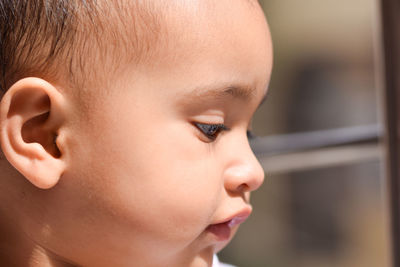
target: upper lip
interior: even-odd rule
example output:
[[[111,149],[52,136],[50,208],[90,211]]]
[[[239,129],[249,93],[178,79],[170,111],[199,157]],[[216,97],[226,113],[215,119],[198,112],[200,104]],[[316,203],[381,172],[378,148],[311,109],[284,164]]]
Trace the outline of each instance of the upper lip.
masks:
[[[237,224],[239,224],[245,221],[250,215],[252,211],[252,207],[250,205],[246,205],[245,207],[239,210],[231,215],[226,217],[222,220],[220,220],[215,223],[213,223],[213,225],[227,223],[230,225],[228,226],[233,226]]]

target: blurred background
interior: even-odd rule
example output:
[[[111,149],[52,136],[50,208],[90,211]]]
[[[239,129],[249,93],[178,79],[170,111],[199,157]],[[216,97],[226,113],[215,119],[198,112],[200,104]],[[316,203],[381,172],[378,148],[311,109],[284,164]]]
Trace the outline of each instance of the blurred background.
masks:
[[[390,267],[390,238],[389,215],[383,146],[381,142],[382,130],[382,64],[379,7],[377,0],[328,1],[310,0],[266,0],[260,1],[268,19],[274,44],[274,68],[267,100],[256,113],[253,123],[253,131],[257,137],[252,140],[252,146],[266,172],[265,184],[251,196],[254,212],[250,219],[245,223],[229,246],[220,253],[220,260],[243,267]]]

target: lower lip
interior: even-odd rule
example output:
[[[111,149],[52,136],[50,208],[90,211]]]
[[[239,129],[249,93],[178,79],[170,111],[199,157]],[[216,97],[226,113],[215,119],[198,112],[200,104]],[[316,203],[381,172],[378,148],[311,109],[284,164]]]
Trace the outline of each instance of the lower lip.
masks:
[[[205,230],[211,233],[216,237],[218,241],[225,241],[229,239],[231,235],[231,228],[229,225],[228,222],[224,223],[209,225]]]
[[[239,225],[245,221],[249,217],[250,213],[251,212],[247,212],[240,215],[238,215],[232,219],[223,223],[214,224],[210,225],[206,228],[206,231],[213,234],[219,242],[220,241],[225,241],[231,238],[231,229],[236,226]]]

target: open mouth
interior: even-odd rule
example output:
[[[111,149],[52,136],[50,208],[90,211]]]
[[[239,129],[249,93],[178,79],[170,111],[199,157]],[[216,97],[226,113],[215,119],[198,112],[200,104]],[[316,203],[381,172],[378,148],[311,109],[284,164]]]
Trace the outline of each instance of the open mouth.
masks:
[[[245,214],[240,214],[224,222],[210,225],[205,230],[213,234],[214,234],[218,241],[223,241],[228,240],[231,236],[231,231],[234,226],[239,225],[245,221],[248,218],[250,214],[246,212]]]
[[[231,235],[231,227],[229,226],[229,222],[225,222],[225,223],[214,224],[210,225],[205,230],[213,234],[214,234],[218,241],[224,241],[229,239]]]

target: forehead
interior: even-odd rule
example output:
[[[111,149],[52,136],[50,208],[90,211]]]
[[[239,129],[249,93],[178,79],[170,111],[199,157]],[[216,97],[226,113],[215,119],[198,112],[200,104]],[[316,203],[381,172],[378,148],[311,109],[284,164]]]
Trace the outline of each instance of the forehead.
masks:
[[[226,71],[226,75],[236,76],[254,74],[259,79],[265,79],[271,71],[272,59],[272,46],[268,27],[263,12],[256,1],[242,0],[220,0],[216,1],[210,0],[189,1],[177,0],[167,8],[165,18],[166,18],[165,27],[167,39],[164,43],[161,54],[157,60],[158,65],[151,61],[150,67],[169,70],[168,76],[174,70],[178,72],[183,71],[179,67],[183,67],[187,73],[191,66],[202,69],[204,79],[204,72],[209,74],[218,73],[220,68],[231,69],[230,73]]]

